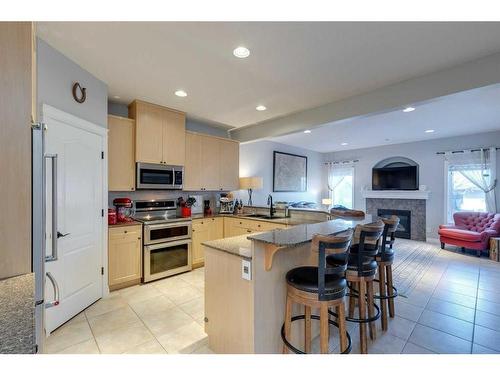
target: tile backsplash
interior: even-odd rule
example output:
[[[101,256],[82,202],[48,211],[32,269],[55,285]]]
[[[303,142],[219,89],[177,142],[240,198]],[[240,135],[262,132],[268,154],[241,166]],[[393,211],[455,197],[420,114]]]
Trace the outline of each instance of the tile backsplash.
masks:
[[[203,196],[203,200],[210,200],[211,204],[210,205],[212,209],[215,209],[218,205],[220,194],[219,192],[209,192],[205,191],[201,192],[187,192],[179,190],[137,190],[139,191],[121,192],[110,191],[108,194],[108,206],[109,208],[113,207],[113,199],[118,198],[126,197],[133,200],[170,199],[176,199],[182,196],[185,200],[189,195],[199,195]]]

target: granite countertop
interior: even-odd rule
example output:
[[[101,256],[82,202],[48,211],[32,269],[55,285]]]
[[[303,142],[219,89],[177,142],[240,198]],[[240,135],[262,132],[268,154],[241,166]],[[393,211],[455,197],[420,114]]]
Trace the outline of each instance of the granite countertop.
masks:
[[[265,218],[261,217],[249,216],[244,214],[240,215],[230,214],[217,214],[209,216],[197,215],[192,217],[193,220],[200,219],[207,219],[215,217],[228,217],[240,219],[259,221],[274,223],[279,224],[283,224],[292,226],[296,225],[318,223],[322,221],[318,220],[302,219],[287,217],[280,217],[276,216],[276,218],[272,219]]]
[[[247,239],[247,235],[242,235],[240,236],[232,237],[204,242],[202,245],[218,250],[226,252],[250,260],[252,259],[251,241]]]
[[[34,294],[35,286],[34,273],[23,275],[0,280],[0,353],[5,354],[30,354],[35,353],[35,330],[34,313],[35,307]]]
[[[370,223],[372,220],[370,215],[366,215],[365,219],[359,220],[355,220],[335,219],[319,223],[298,225],[288,229],[282,230],[278,230],[256,234],[246,237],[250,240],[257,241],[278,246],[279,247],[292,247],[299,246],[312,240],[312,238],[315,234],[330,235],[341,232],[350,228],[354,228],[358,224]]]
[[[112,224],[108,225],[108,228],[112,228],[121,227],[137,225],[142,225],[142,223],[134,220],[130,222],[119,222],[116,224]]]

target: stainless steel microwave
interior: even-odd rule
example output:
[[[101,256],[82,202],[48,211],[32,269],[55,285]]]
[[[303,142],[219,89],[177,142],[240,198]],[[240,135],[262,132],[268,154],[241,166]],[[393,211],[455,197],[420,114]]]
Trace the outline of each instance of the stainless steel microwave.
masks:
[[[169,190],[178,189],[182,189],[183,185],[183,166],[176,166],[147,163],[136,163],[136,189],[153,189],[160,190],[171,189]]]

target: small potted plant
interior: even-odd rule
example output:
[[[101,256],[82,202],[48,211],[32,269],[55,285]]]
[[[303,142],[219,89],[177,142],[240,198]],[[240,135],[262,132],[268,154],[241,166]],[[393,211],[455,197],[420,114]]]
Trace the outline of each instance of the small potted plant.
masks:
[[[196,201],[196,199],[192,197],[190,197],[186,200],[185,201],[182,197],[178,197],[178,205],[181,209],[181,216],[184,217],[191,217],[191,208]]]

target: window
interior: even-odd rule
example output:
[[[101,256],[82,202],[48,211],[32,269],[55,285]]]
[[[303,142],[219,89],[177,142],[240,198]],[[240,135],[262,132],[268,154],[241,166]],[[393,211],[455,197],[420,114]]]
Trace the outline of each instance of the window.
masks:
[[[496,182],[496,151],[494,147],[490,149],[483,149],[476,151],[465,151],[449,153],[445,153],[446,161],[445,167],[446,175],[446,218],[449,223],[453,223],[453,213],[464,211],[487,212],[496,212],[495,190]]]
[[[334,164],[329,166],[328,179],[328,187],[330,191],[330,196],[333,205],[340,205],[353,209],[353,198],[354,168],[351,164],[347,166],[343,165]]]
[[[466,211],[473,211],[486,212],[486,199],[484,191],[475,185],[460,172],[449,168],[448,173],[448,222],[453,224],[453,215],[455,212]]]

